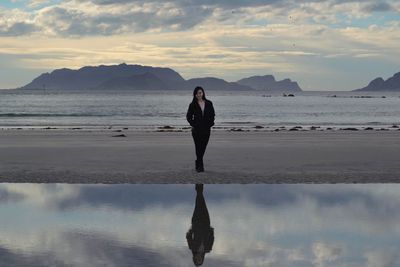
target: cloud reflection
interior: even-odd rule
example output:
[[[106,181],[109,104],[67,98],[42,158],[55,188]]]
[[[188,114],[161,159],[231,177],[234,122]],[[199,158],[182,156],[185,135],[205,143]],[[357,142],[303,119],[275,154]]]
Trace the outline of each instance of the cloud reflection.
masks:
[[[21,200],[25,197],[23,196],[25,195],[14,192],[10,192],[7,190],[3,190],[1,187],[0,190],[0,204],[4,204],[10,202],[16,202]]]

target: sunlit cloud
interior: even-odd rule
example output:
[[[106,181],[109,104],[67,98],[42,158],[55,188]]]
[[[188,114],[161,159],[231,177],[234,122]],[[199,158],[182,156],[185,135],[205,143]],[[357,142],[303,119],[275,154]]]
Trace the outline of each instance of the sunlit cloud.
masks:
[[[47,4],[51,2],[51,0],[30,0],[28,6],[32,8],[36,8],[45,4]]]
[[[314,259],[314,266],[319,267],[327,266],[324,264],[328,262],[333,262],[339,259],[339,258],[342,254],[344,249],[343,247],[339,245],[335,245],[318,242],[312,245],[312,250],[315,258]]]

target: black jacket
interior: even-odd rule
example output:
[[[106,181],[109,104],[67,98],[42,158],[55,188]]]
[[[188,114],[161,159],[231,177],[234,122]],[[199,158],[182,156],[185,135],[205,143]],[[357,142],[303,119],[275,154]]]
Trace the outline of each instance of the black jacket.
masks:
[[[215,117],[215,113],[213,105],[211,101],[209,100],[205,100],[204,115],[205,116],[203,116],[201,108],[197,101],[193,102],[190,103],[188,109],[186,117],[190,125],[196,129],[205,130],[211,128],[214,124]]]

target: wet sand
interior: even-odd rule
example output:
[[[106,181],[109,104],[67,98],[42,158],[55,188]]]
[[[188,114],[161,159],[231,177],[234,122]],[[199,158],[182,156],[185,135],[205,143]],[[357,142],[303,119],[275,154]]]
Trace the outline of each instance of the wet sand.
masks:
[[[127,130],[115,133],[115,129],[95,130],[30,130],[2,129],[0,133],[0,182],[79,183],[373,183],[400,182],[400,131],[295,131],[261,132],[212,131],[205,157],[205,173],[197,173],[194,169],[195,154],[193,141],[189,131],[177,132],[151,132]],[[112,137],[123,133],[127,137]]]

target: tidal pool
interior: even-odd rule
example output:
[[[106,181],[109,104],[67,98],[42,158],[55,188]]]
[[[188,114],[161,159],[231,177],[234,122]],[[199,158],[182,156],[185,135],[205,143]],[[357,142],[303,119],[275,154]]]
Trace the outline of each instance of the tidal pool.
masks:
[[[243,266],[256,267],[261,266],[276,267],[280,266],[351,267],[389,267],[400,266],[400,185],[395,184],[279,185],[181,185],[80,185],[58,184],[0,184],[0,266],[196,266]]]

